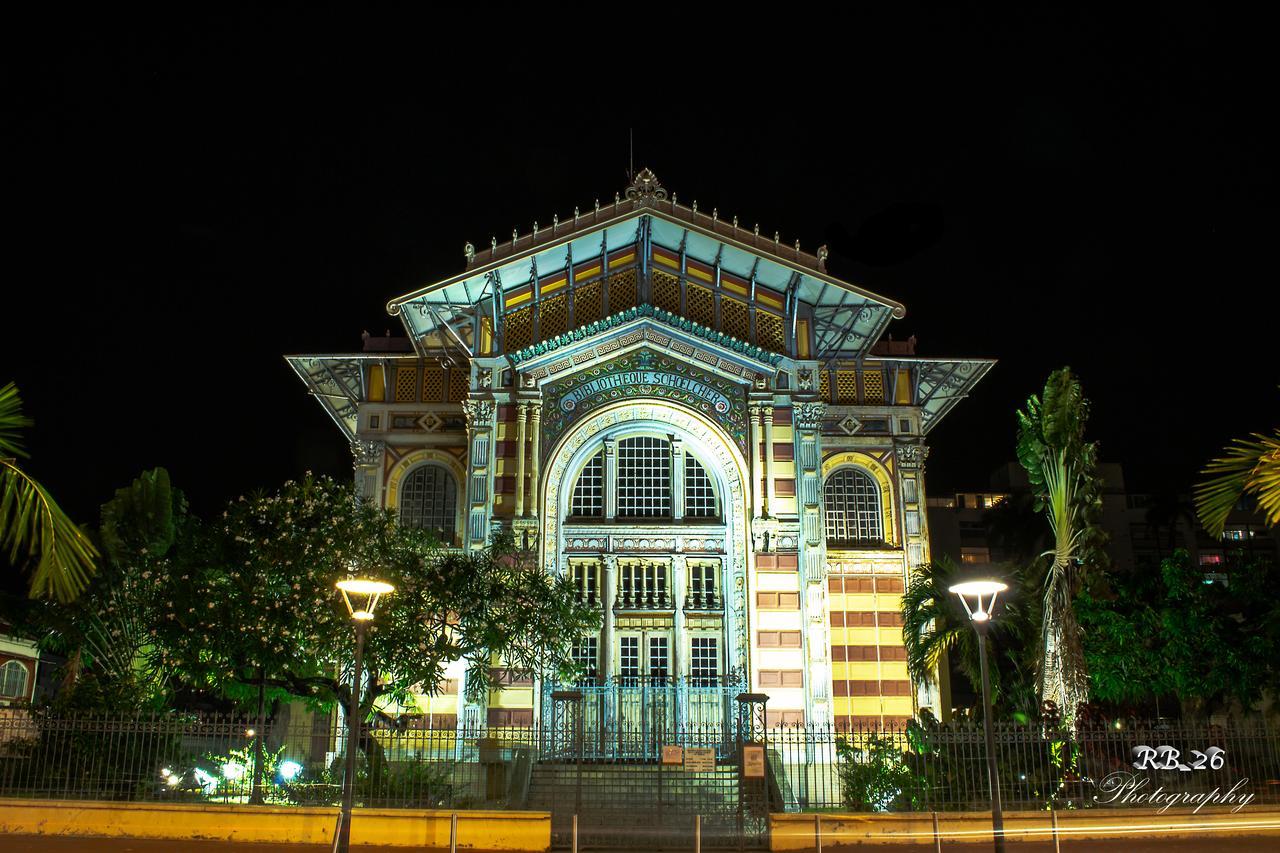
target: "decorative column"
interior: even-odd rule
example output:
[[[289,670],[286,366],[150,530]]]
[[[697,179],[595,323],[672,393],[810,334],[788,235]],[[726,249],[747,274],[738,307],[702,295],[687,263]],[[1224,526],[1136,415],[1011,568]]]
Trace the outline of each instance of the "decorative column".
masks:
[[[806,680],[805,719],[821,725],[832,721],[830,698],[831,674],[827,651],[828,647],[824,530],[821,521],[822,486],[820,469],[821,459],[821,426],[826,407],[822,402],[796,403],[793,410],[798,506],[800,517],[800,546],[801,600]]]
[[[526,404],[522,402],[517,404],[517,449],[516,472],[515,514],[516,518],[524,517],[525,499],[525,452],[527,439],[526,430],[527,408]]]
[[[617,506],[617,478],[616,439],[606,437],[603,441],[603,474],[605,506],[605,519],[612,519],[616,516]]]
[[[601,684],[609,684],[612,677],[614,619],[614,607],[616,599],[618,568],[616,555],[607,554],[602,557],[602,583],[603,621],[600,638],[598,669]],[[603,727],[608,728],[613,722],[613,713],[608,704],[610,700],[606,691],[606,710],[601,721]]]
[[[679,436],[669,435],[671,451],[671,507],[673,521],[680,521],[684,515],[684,482],[685,462],[683,441]]]
[[[896,462],[897,484],[904,549],[906,560],[904,583],[910,583],[916,569],[930,559],[926,508],[927,504],[924,485],[924,465],[929,450],[928,446],[917,440],[897,442],[894,447]],[[936,672],[931,679],[914,685],[916,709],[930,708],[939,720],[943,720],[943,710],[950,707],[950,701],[943,701],[950,685],[945,684],[947,672]],[[909,530],[908,515],[914,513],[917,520],[915,533]]]
[[[383,504],[378,498],[385,451],[385,441],[379,440],[354,439],[349,446],[353,455],[354,481],[356,492],[362,498]]]
[[[490,458],[491,454],[495,407],[492,399],[468,399],[462,403],[466,417],[469,442],[469,451],[467,499],[468,503],[467,538],[469,546],[474,549],[483,548],[488,538],[490,498],[492,491]]]
[[[764,473],[766,484],[764,511],[764,517],[772,517],[772,509],[776,503],[775,494],[775,485],[773,473],[773,415],[774,409],[772,405],[765,405],[762,409],[764,449]]]
[[[757,405],[750,405],[749,410],[749,442],[750,446],[749,473],[751,478],[750,491],[752,498],[752,512],[753,518],[763,518],[762,500],[760,454],[760,434],[759,423],[761,415],[761,407]]]
[[[529,514],[536,518],[539,514],[539,476],[540,454],[540,428],[541,406],[540,402],[531,402],[529,406],[531,439],[530,457],[529,494],[528,500]]]
[[[688,585],[687,572],[687,558],[681,553],[672,556],[672,568],[671,589],[674,604],[673,631],[670,672],[674,677],[674,683],[677,689],[676,706],[676,731],[683,731],[687,728],[688,678],[688,655],[684,654],[685,632],[685,617],[684,610]]]

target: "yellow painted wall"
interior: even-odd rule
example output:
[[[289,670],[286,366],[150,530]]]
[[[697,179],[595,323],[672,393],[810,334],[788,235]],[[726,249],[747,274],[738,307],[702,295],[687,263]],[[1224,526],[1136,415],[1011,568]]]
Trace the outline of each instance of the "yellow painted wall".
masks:
[[[1203,810],[1198,815],[1186,809],[1161,813],[1147,809],[1092,809],[1057,813],[1060,839],[1064,848],[1077,850],[1081,841],[1138,836],[1145,840],[1156,838],[1196,838],[1203,841],[1206,849],[1215,849],[1224,837],[1280,836],[1280,811],[1272,807],[1264,810],[1246,809],[1239,813]],[[934,850],[933,822],[929,813],[869,814],[821,814],[821,842],[826,846],[868,844],[916,844],[923,850]],[[815,850],[818,828],[815,814],[771,814],[770,819],[771,851]],[[957,843],[981,844],[985,850],[991,846],[991,816],[989,812],[944,812],[937,815],[944,848]],[[1004,812],[1006,836],[1015,841],[1052,841],[1050,814],[1043,812]]]
[[[133,837],[182,840],[203,839],[249,842],[331,844],[338,809],[219,805],[191,805],[0,799],[0,834]],[[450,811],[355,809],[352,822],[352,845],[449,848]],[[486,850],[545,851],[550,849],[550,814],[544,812],[462,811],[458,813],[458,846]]]

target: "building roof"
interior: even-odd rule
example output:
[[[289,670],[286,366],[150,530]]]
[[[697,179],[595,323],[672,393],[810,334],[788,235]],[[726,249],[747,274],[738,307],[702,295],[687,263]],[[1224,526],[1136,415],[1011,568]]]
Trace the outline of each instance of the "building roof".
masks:
[[[561,221],[555,216],[550,228],[537,228],[501,244],[494,240],[488,249],[477,252],[470,243],[466,247],[467,268],[461,273],[391,300],[386,307],[391,314],[400,316],[417,347],[430,334],[467,349],[458,330],[472,321],[477,303],[497,293],[499,306],[503,295],[548,275],[606,257],[611,253],[628,246],[658,247],[686,259],[786,295],[788,311],[794,322],[796,301],[814,306],[816,359],[865,356],[891,320],[906,315],[903,304],[827,274],[825,246],[811,254],[782,243],[777,232],[772,238],[732,221],[722,220],[715,208],[709,213],[679,203],[647,168],[613,202]],[[640,251],[638,255],[646,265],[652,251]]]

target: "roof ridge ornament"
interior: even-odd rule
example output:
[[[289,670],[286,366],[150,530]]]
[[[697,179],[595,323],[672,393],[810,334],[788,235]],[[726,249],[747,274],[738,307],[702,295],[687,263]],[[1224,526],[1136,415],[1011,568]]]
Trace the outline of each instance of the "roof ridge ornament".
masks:
[[[652,200],[665,201],[668,197],[667,191],[661,184],[654,173],[646,167],[636,174],[630,186],[625,189],[625,197],[630,200],[644,202]]]

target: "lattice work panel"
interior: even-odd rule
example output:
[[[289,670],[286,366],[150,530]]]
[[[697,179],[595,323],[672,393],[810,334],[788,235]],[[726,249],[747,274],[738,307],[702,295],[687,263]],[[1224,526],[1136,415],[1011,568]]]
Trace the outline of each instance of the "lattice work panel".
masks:
[[[772,352],[784,353],[785,347],[785,340],[783,318],[757,310],[756,318],[757,345]]]
[[[836,404],[857,404],[857,375],[855,370],[837,370],[836,375]]]
[[[722,324],[721,331],[745,342],[750,342],[750,322],[747,304],[731,298],[725,297],[721,301],[721,318]]]
[[[527,307],[507,314],[505,318],[505,347],[508,352],[516,351],[532,344],[532,309]]]
[[[421,401],[426,402],[439,402],[443,400],[444,386],[444,369],[437,367],[427,367],[423,369],[422,384],[422,392]]]
[[[687,289],[687,318],[706,327],[714,327],[714,301],[712,293],[709,289],[690,284]]]
[[[417,402],[417,368],[397,368],[395,376],[395,402]]]
[[[469,390],[469,371],[465,365],[456,365],[449,369],[447,402],[459,402],[467,398]]]
[[[862,373],[863,389],[863,396],[865,404],[881,404],[885,403],[884,388],[884,373],[880,370],[869,370]]]
[[[612,315],[638,305],[638,282],[636,270],[632,269],[611,276],[609,280],[609,310]]]
[[[538,335],[539,339],[544,340],[563,334],[568,330],[568,308],[566,295],[560,294],[545,300],[539,304],[539,322]]]
[[[574,326],[580,327],[603,319],[603,284],[597,281],[576,289],[573,296],[574,320]]]
[[[653,301],[656,306],[670,312],[680,314],[680,287],[678,278],[669,274],[658,272],[653,272]]]
[[[820,370],[818,384],[820,398],[824,401],[830,402],[831,396],[831,390],[830,375],[829,371]]]

